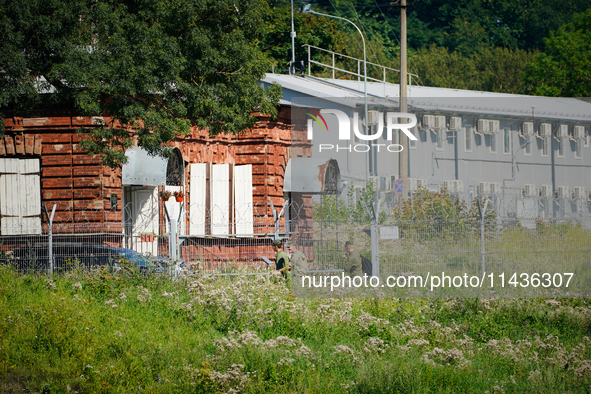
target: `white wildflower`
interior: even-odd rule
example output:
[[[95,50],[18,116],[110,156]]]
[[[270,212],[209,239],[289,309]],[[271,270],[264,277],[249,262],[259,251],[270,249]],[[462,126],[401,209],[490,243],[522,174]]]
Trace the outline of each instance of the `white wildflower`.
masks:
[[[117,308],[119,306],[113,301],[115,300],[111,299],[107,301],[105,301],[105,305],[109,306],[113,308]]]

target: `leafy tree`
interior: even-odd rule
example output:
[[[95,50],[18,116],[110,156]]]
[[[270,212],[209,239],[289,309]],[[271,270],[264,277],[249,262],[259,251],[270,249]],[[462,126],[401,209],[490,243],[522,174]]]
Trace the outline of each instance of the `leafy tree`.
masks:
[[[527,91],[522,75],[525,65],[533,60],[535,54],[544,48],[544,37],[549,36],[551,30],[572,21],[574,14],[591,8],[591,0],[567,0],[560,2],[553,0],[460,0],[453,2],[445,0],[409,0],[408,17],[409,71],[419,75],[423,85],[514,93],[523,93]],[[364,31],[367,41],[367,60],[395,68],[399,65],[399,41],[400,11],[395,2],[376,2],[372,0],[315,0],[314,10],[350,19]],[[321,27],[303,32],[314,24],[333,26],[335,21],[317,17],[307,19],[300,26],[301,16],[296,15],[297,45],[304,43],[320,43],[321,47],[350,55],[360,59],[363,55],[360,36],[350,25],[338,21],[338,41],[330,42],[327,36],[320,39]],[[281,64],[287,64],[290,58],[289,23],[289,0],[274,0],[273,5],[274,12],[284,12],[284,19],[276,18],[272,38],[281,33],[283,45],[277,45],[281,50],[269,54]],[[304,53],[295,55],[297,60],[305,59]],[[398,81],[395,74],[391,82]],[[375,72],[369,67],[368,74]]]
[[[347,35],[342,32],[334,21],[309,15],[298,14],[294,9],[294,26],[297,33],[295,52],[297,60],[307,59],[307,51],[303,44],[311,45],[341,53],[348,53]],[[286,71],[292,53],[290,32],[291,28],[291,19],[290,8],[285,4],[278,4],[274,1],[270,6],[270,11],[265,15],[264,36],[260,43],[260,49],[273,59],[273,63],[281,70]],[[314,60],[322,60],[318,53],[314,53]]]
[[[522,74],[526,64],[534,59],[535,53],[517,49],[513,50],[500,47],[487,48],[477,53],[466,56],[458,52],[449,52],[446,48],[433,46],[410,52],[409,58],[414,67],[413,71],[419,75],[423,84],[429,86],[512,93],[522,93],[525,89]]]
[[[369,209],[375,202],[375,196],[376,184],[373,182],[368,182],[364,187],[359,190],[359,195],[356,194],[356,188],[352,185],[348,186],[346,200],[340,199],[334,195],[323,195],[319,204],[316,204],[314,208],[314,220],[325,221],[327,225],[331,225],[331,222],[338,223],[369,224],[371,220]],[[382,223],[385,219],[385,213],[383,212],[377,216]]]
[[[245,0],[238,2],[226,0],[33,0],[16,2],[3,0],[0,4],[0,40],[3,46],[3,55],[0,59],[0,106],[19,113],[40,105],[55,103],[70,103],[84,115],[112,117],[112,121],[100,128],[93,129],[82,145],[91,154],[101,154],[104,164],[114,167],[125,161],[124,150],[131,145],[135,134],[138,144],[153,154],[163,154],[166,143],[188,132],[192,123],[209,131],[213,135],[226,132],[237,133],[254,125],[256,118],[251,114],[255,110],[274,115],[280,92],[278,86],[265,91],[259,84],[260,79],[268,69],[269,63],[258,47],[267,6],[264,0]]]
[[[528,64],[524,73],[524,79],[527,91],[536,95],[586,97],[591,96],[591,71],[589,66],[591,62],[591,8],[585,12],[574,16],[572,23],[568,23],[560,27],[556,32],[552,32],[549,38],[545,39],[546,48],[544,52],[537,55],[534,61]]]
[[[565,0],[561,1],[549,0],[488,0],[486,3],[497,27],[494,39],[495,45],[528,50],[544,50],[544,38],[548,37],[550,32],[560,26],[572,21],[575,14],[583,12],[591,7],[591,0]]]
[[[470,207],[456,196],[451,195],[448,191],[434,192],[421,188],[409,199],[400,200],[392,210],[393,220],[406,235],[422,241],[448,237],[456,240],[466,236],[467,230],[476,234],[479,230],[480,213],[477,200],[473,201]],[[486,231],[490,234],[495,228],[496,211],[489,206],[485,214]]]

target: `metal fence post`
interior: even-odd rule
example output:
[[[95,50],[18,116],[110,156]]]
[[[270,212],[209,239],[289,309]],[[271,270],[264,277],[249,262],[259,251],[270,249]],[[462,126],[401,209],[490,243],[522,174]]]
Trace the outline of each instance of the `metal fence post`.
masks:
[[[48,217],[48,248],[49,270],[49,275],[53,275],[54,266],[53,261],[53,242],[52,225],[56,208],[56,204],[54,204],[50,217]],[[47,215],[47,211],[45,210],[45,211]]]
[[[480,209],[480,203],[481,202],[477,201],[479,210],[480,210],[481,222],[480,228],[481,236],[481,271],[483,274],[486,272],[485,267],[485,224],[484,226],[485,215],[487,207],[489,201],[490,200],[486,199],[483,209]]]
[[[377,216],[371,219],[371,232],[370,230],[371,238],[371,242],[372,264],[372,276],[379,277],[380,266],[379,255],[379,242],[378,238],[379,236],[379,232],[377,220]]]
[[[176,239],[177,237],[177,222],[176,218],[172,217],[174,218],[170,218],[170,222],[169,243],[169,255],[172,261],[176,261],[177,257]]]
[[[178,222],[174,223],[175,227],[174,242],[174,251],[175,251],[173,260],[174,264],[174,275],[173,277],[175,281],[178,277],[178,273],[180,270],[180,243],[176,241],[178,240],[177,232],[177,228],[176,226],[180,225],[183,213],[184,206],[184,202],[181,202],[178,218]],[[171,222],[171,230],[173,224]]]

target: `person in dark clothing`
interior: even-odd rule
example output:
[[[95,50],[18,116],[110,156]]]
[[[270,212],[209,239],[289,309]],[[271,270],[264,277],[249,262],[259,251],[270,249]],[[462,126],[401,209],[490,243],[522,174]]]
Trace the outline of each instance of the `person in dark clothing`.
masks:
[[[284,278],[287,278],[290,268],[291,268],[289,256],[287,254],[282,248],[282,244],[281,240],[277,239],[272,242],[273,248],[276,254],[275,257],[275,269],[281,273]]]
[[[352,241],[347,241],[345,245],[345,256],[344,254],[345,261],[345,265],[344,270],[346,274],[352,277],[363,276],[362,265],[362,261],[361,256],[359,252],[354,251],[354,245]]]

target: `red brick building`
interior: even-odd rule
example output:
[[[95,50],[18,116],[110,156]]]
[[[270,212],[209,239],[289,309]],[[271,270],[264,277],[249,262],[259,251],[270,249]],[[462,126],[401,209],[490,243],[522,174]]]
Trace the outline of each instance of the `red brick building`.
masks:
[[[56,205],[53,230],[57,234],[89,234],[111,234],[109,242],[120,246],[162,254],[166,252],[167,239],[162,237],[167,231],[164,208],[157,194],[165,190],[182,190],[186,195],[181,216],[180,234],[186,237],[184,248],[192,244],[194,253],[214,254],[227,260],[230,248],[236,260],[253,259],[265,249],[268,255],[268,234],[274,231],[271,203],[280,209],[284,203],[283,182],[287,163],[291,156],[291,130],[290,107],[281,106],[277,119],[259,114],[259,121],[253,129],[236,136],[224,135],[210,137],[206,131],[195,129],[188,136],[174,140],[175,156],[166,163],[166,183],[124,179],[123,174],[131,168],[113,170],[100,164],[100,157],[87,155],[79,145],[85,134],[77,132],[80,128],[89,129],[102,123],[104,119],[77,116],[71,109],[34,111],[27,117],[16,117],[4,112],[6,133],[0,140],[0,231],[3,238],[10,236],[32,237],[47,233],[47,216],[42,213],[44,205],[49,212]],[[181,204],[170,202],[166,204],[169,215],[179,215]],[[154,164],[165,159],[155,159],[138,170],[150,172]]]

